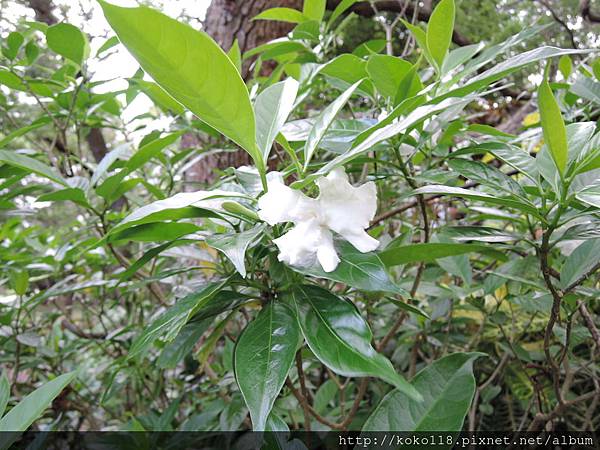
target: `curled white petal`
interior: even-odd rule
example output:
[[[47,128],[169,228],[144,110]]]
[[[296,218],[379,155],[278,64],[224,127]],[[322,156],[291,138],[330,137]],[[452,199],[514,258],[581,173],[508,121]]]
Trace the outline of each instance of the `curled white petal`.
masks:
[[[301,192],[284,185],[283,178],[279,172],[270,172],[268,175],[268,192],[261,197],[258,202],[259,211],[258,213],[259,217],[270,225],[285,222],[292,222],[297,223],[304,219],[310,218],[317,209],[315,200],[306,196]]]
[[[376,212],[377,204],[377,194],[375,185],[372,181],[357,187],[351,185],[343,168],[337,168],[328,175],[317,180],[320,192],[317,199],[309,198],[301,192],[286,186],[280,173],[274,172],[268,174],[268,192],[259,199],[259,217],[271,225],[284,222],[293,222],[296,226],[274,241],[279,250],[279,260],[295,267],[309,267],[318,262],[326,273],[336,269],[340,261],[334,246],[332,230],[342,236],[361,252],[374,251],[380,243],[365,231]]]
[[[371,181],[355,188],[349,183],[347,175],[342,168],[336,168],[326,176],[317,180],[320,191],[318,200],[320,207],[320,213],[324,218],[324,222],[329,228],[342,236],[361,252],[374,251],[380,243],[363,230],[368,227],[376,212],[377,204],[377,193],[375,184]]]
[[[307,220],[300,223],[283,235],[274,241],[280,252],[278,256],[279,260],[293,266],[300,267],[310,267],[318,260],[321,265],[326,272],[331,272],[337,267],[339,260],[333,244],[333,237],[330,231],[314,220]]]

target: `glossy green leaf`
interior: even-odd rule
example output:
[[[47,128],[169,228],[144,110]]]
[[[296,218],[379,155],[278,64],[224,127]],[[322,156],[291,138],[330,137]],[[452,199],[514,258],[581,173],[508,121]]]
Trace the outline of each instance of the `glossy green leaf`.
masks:
[[[175,339],[167,344],[161,351],[159,358],[157,360],[158,367],[162,369],[173,368],[191,352],[203,334],[213,322],[213,316],[199,321],[190,321],[183,327]]]
[[[6,46],[2,49],[2,53],[7,59],[13,60],[17,57],[19,50],[24,42],[24,36],[20,33],[16,31],[12,31],[14,32],[9,33],[6,39]]]
[[[251,229],[239,233],[217,234],[205,239],[208,245],[215,248],[224,253],[231,262],[242,277],[246,277],[245,258],[245,254],[249,246],[254,245],[263,232],[265,227],[261,224]]]
[[[564,55],[559,58],[558,67],[564,79],[567,80],[569,77],[573,69],[573,66],[571,58],[567,55]]]
[[[432,431],[443,430],[447,432],[457,432],[462,429],[463,423],[472,401],[476,386],[473,371],[473,361],[483,355],[480,353],[455,353],[442,358],[427,366],[417,374],[411,384],[423,397],[423,402],[416,402],[401,391],[395,390],[386,395],[364,424],[362,431]]]
[[[89,208],[90,206],[86,198],[84,191],[78,188],[66,188],[61,190],[41,195],[37,200],[38,202],[51,201],[49,202],[64,201],[70,201],[86,208]]]
[[[0,421],[0,432],[17,431],[25,431],[44,411],[68,384],[72,382],[78,372],[74,371],[66,374],[61,375],[43,385],[25,397],[4,416]],[[2,442],[5,446],[6,441]],[[13,438],[18,438],[18,435]]]
[[[35,174],[48,179],[64,186],[68,187],[66,180],[57,172],[52,168],[41,162],[35,159],[16,152],[5,150],[0,150],[0,162],[17,167],[31,173],[35,173]]]
[[[311,350],[319,360],[333,371],[341,375],[351,377],[365,377],[370,376],[379,378],[393,385],[413,399],[420,401],[422,397],[404,378],[395,371],[390,361],[371,346],[372,334],[367,323],[353,304],[340,298],[320,287],[308,285],[298,287],[287,296],[296,309],[302,332],[307,343]]]
[[[405,20],[401,19],[403,23],[411,33],[418,45],[422,51],[426,59],[433,68],[437,68],[436,67],[437,62],[433,58],[429,50],[427,40],[427,35],[425,31],[417,25],[413,25],[413,24]]]
[[[303,13],[297,10],[291,8],[283,7],[276,7],[265,10],[253,18],[253,20],[271,20],[287,22],[292,23],[301,23],[309,20]]]
[[[238,39],[236,38],[233,43],[231,47],[227,52],[227,54],[230,59],[240,74],[242,73],[242,59],[241,48],[240,50]]]
[[[139,62],[142,67],[161,87],[205,122],[241,146],[251,155],[259,169],[263,170],[262,157],[256,146],[255,131],[255,118],[246,87],[236,68],[229,58],[215,42],[205,33],[196,30],[147,7],[131,8],[122,8],[100,1],[107,20],[121,41]]]
[[[303,5],[303,15],[307,17],[310,20],[314,20],[320,22],[323,18],[325,12],[326,4],[326,0],[304,0]]]
[[[24,135],[30,132],[46,125],[52,121],[49,117],[44,117],[35,121],[29,125],[18,129],[11,132],[5,136],[0,141],[0,148],[4,148],[4,147],[15,139]]]
[[[313,155],[337,115],[341,110],[361,83],[363,80],[359,80],[348,88],[321,112],[316,118],[314,124],[309,133],[304,148],[305,168],[307,167]]]
[[[360,0],[343,0],[339,2],[339,3],[335,8],[332,13],[329,19],[329,25],[330,25],[341,15],[356,3]]]
[[[365,291],[386,292],[408,297],[408,293],[393,282],[386,270],[386,267],[379,254],[374,252],[362,253],[354,248],[352,245],[345,241],[337,241],[336,247],[340,261],[336,270],[329,272],[325,272],[319,265],[309,268],[299,268],[291,267],[296,271],[305,274],[313,276],[343,283],[351,287]]]
[[[453,89],[435,98],[433,102],[439,102],[451,97],[461,97],[486,87],[508,75],[515,72],[528,65],[550,58],[565,55],[587,53],[589,50],[564,49],[548,46],[543,46],[514,56],[507,59],[474,77],[468,80],[461,86]]]
[[[132,358],[144,352],[160,337],[164,337],[165,341],[170,342],[177,336],[182,328],[199,310],[210,307],[210,303],[217,293],[221,295],[230,296],[234,294],[228,291],[221,291],[228,280],[222,280],[222,281],[210,283],[198,291],[188,295],[178,301],[157,318],[136,338],[129,351],[128,358]]]
[[[374,92],[372,84],[368,79],[368,74],[366,69],[367,63],[364,59],[352,54],[342,54],[333,59],[321,67],[319,73],[325,75],[330,83],[335,87],[341,90],[345,90],[358,81],[365,80],[359,86],[359,91],[369,96],[373,96]]]
[[[214,203],[213,200],[230,194],[234,197],[238,196],[235,192],[227,193],[223,191],[197,191],[195,192],[182,192],[168,198],[156,201],[135,210],[126,217],[110,231],[111,234],[132,226],[147,223],[181,219],[182,218],[207,217],[217,218],[222,217],[211,209],[221,202]]]
[[[254,431],[261,431],[265,429],[267,420],[276,399],[294,362],[295,354],[301,338],[301,333],[295,316],[288,306],[279,302],[272,302],[263,308],[256,318],[246,327],[236,344],[234,357],[236,379],[250,413]]]
[[[591,239],[584,242],[575,249],[568,257],[562,267],[560,273],[560,284],[563,289],[575,282],[600,262],[600,239]]]
[[[513,208],[533,215],[539,217],[539,213],[536,207],[527,201],[516,200],[516,199],[510,197],[506,198],[488,194],[481,192],[462,188],[439,185],[431,185],[419,188],[414,191],[415,194],[432,194],[449,195],[481,201],[485,203]]]
[[[265,161],[268,159],[271,148],[274,141],[293,109],[298,89],[298,82],[291,77],[283,81],[272,85],[268,87],[258,95],[254,104],[254,109],[256,117],[256,134],[257,144],[262,154]]]
[[[89,45],[87,37],[79,28],[73,25],[65,23],[59,23],[48,28],[46,32],[46,38],[49,48],[58,54],[80,65],[82,64],[89,54]]]
[[[0,417],[2,417],[6,409],[10,396],[10,385],[7,377],[4,371],[0,377]]]
[[[455,15],[455,9],[454,0],[441,0],[434,9],[429,20],[426,37],[427,43],[427,47],[432,58],[435,61],[437,70],[440,71],[449,49],[453,34]]]
[[[541,124],[545,142],[560,174],[564,174],[568,158],[568,152],[567,135],[565,126],[560,109],[550,87],[549,83],[545,80],[541,84],[538,90],[538,101],[540,113]]]
[[[366,68],[370,78],[381,95],[388,98],[395,99],[398,90],[402,81],[412,68],[412,64],[400,58],[387,55],[371,55],[368,60]]]
[[[159,222],[157,223],[147,223],[131,227],[115,233],[111,233],[108,238],[108,242],[130,241],[139,242],[150,242],[171,241],[179,238],[183,236],[191,234],[202,229],[193,223],[167,222]]]
[[[475,252],[486,252],[493,251],[493,249],[484,245],[477,244],[457,243],[422,243],[416,244],[404,245],[390,248],[379,253],[380,260],[388,267],[404,264],[418,262],[432,262],[440,258],[465,254]]]
[[[419,106],[400,120],[393,122],[381,127],[376,125],[365,132],[366,137],[344,154],[335,158],[318,171],[317,174],[327,174],[330,170],[351,160],[360,154],[369,150],[376,144],[413,128],[434,114],[454,106],[465,106],[470,102],[470,98],[450,98],[438,104]]]

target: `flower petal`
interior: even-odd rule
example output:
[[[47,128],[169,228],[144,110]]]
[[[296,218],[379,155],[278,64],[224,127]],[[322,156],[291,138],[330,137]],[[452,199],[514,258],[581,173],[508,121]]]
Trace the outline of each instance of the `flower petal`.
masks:
[[[358,187],[353,186],[348,182],[348,177],[343,168],[339,167],[335,169],[325,177],[316,180],[320,190],[320,194],[317,200],[320,204],[320,213],[324,218],[323,223],[346,239],[360,251],[365,252],[375,250],[379,244],[377,240],[369,236],[364,230],[369,224],[375,215],[377,207],[377,196],[376,185],[372,182],[368,182]]]
[[[283,262],[296,267],[309,267],[315,264],[317,260],[326,272],[334,271],[340,261],[333,245],[333,237],[331,232],[327,228],[320,226],[318,222],[314,219],[301,222],[289,231],[274,241],[280,252],[277,258]]]
[[[270,225],[285,222],[292,222],[297,223],[302,220],[310,218],[316,214],[317,208],[316,201],[306,196],[300,191],[292,189],[284,184],[282,175],[278,172],[270,172],[268,175],[268,192],[261,197],[258,202],[259,211],[258,212],[259,217]]]

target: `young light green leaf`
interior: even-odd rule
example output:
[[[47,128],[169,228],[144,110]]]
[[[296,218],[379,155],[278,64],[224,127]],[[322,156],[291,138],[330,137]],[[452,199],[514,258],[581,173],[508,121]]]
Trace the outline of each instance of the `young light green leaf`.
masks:
[[[418,262],[432,262],[440,258],[465,254],[475,252],[493,252],[494,250],[487,246],[478,244],[456,243],[422,243],[418,244],[404,245],[390,248],[378,254],[380,258],[386,266],[390,267],[403,264]]]
[[[67,181],[57,172],[52,168],[41,162],[35,159],[12,151],[4,150],[0,150],[0,162],[22,169],[30,173],[34,173],[69,188]]]
[[[352,304],[334,295],[330,292],[320,287],[309,285],[299,286],[286,297],[295,307],[302,332],[307,343],[311,350],[319,360],[333,371],[341,375],[351,377],[363,377],[370,376],[379,378],[393,385],[416,401],[420,401],[423,397],[404,378],[395,371],[390,361],[371,346],[372,334],[367,323]]]
[[[273,20],[291,23],[301,23],[309,20],[303,13],[297,10],[291,8],[283,7],[276,7],[265,10],[253,18],[253,20]]]
[[[432,58],[436,64],[436,70],[440,71],[449,49],[453,34],[455,15],[455,7],[454,0],[442,0],[434,9],[432,13],[428,24],[426,37],[427,43],[427,47]]]
[[[541,123],[544,139],[556,166],[561,175],[564,173],[568,158],[567,133],[560,109],[547,80],[543,80],[538,90],[538,101]]]
[[[46,38],[49,48],[60,55],[74,62],[79,65],[82,65],[84,61],[88,56],[90,51],[87,36],[77,27],[73,25],[65,23],[59,23],[48,28],[46,32]]]
[[[395,390],[386,395],[364,424],[362,431],[433,431],[442,429],[446,432],[456,432],[460,431],[474,395],[476,385],[472,366],[475,359],[484,354],[478,353],[454,353],[436,361],[432,364],[427,366],[417,374],[411,384],[425,399],[421,402],[416,402],[401,391]]]
[[[257,144],[265,161],[267,160],[273,143],[277,135],[285,123],[289,115],[292,111],[298,90],[299,83],[292,78],[288,78],[284,81],[276,83],[268,87],[258,95],[254,104],[254,109],[256,117],[256,136]]]
[[[381,95],[388,98],[395,99],[397,93],[401,82],[413,67],[409,62],[397,57],[386,55],[372,55],[368,58],[366,69],[370,78]]]
[[[73,381],[78,372],[74,371],[66,374],[61,375],[48,382],[25,397],[4,416],[0,421],[0,432],[7,432],[11,431],[15,432],[24,431],[37,419],[65,387]]]
[[[323,18],[325,12],[326,4],[326,0],[304,0],[303,7],[303,15],[307,17],[310,20],[314,20],[320,22]]]
[[[360,0],[342,0],[335,8],[331,15],[329,19],[328,24],[329,25],[333,24],[337,18],[356,3]]]
[[[233,43],[231,47],[228,51],[227,54],[230,59],[240,74],[241,74],[242,70],[242,58],[241,51],[237,37]]]
[[[235,377],[250,413],[254,431],[261,431],[265,429],[267,420],[276,399],[294,362],[295,353],[301,338],[301,334],[295,315],[288,306],[280,302],[271,302],[263,308],[259,314],[245,329],[237,342],[234,355],[235,367]]]
[[[206,33],[195,30],[148,7],[122,8],[99,0],[108,21],[121,41],[139,62],[142,67],[161,87],[205,122],[238,144],[250,154],[260,170],[264,170],[261,155],[256,146],[255,131],[255,119],[247,89],[235,66],[219,46]]]
[[[313,155],[327,131],[333,122],[336,116],[350,98],[354,92],[363,81],[359,80],[352,85],[321,112],[316,119],[314,124],[308,135],[304,148],[305,168],[307,167]]]
[[[208,245],[217,249],[226,255],[243,278],[246,276],[245,259],[245,254],[249,246],[255,244],[257,240],[264,230],[265,226],[261,224],[253,228],[240,233],[216,234],[206,239]]]
[[[0,417],[2,417],[6,409],[10,396],[10,385],[7,377],[4,371],[0,377]]]

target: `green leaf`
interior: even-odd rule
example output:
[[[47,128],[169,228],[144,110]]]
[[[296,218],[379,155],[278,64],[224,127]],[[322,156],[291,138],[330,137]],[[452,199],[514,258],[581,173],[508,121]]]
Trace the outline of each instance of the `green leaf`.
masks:
[[[15,139],[28,133],[34,130],[44,126],[51,121],[50,117],[44,117],[37,120],[27,126],[20,128],[9,133],[4,138],[0,139],[0,148],[7,147],[5,146]]]
[[[319,22],[322,20],[325,12],[326,4],[326,0],[304,0],[303,7],[303,15],[307,17],[310,20],[315,20]]]
[[[17,271],[10,274],[11,287],[12,287],[17,295],[22,296],[26,294],[28,290],[29,286],[29,275],[27,270],[21,270]]]
[[[331,15],[329,19],[328,25],[330,25],[342,14],[360,0],[342,0],[335,8]]]
[[[340,261],[337,268],[332,272],[325,272],[319,265],[309,268],[300,268],[292,267],[293,270],[305,274],[342,283],[359,290],[378,292],[386,292],[408,297],[409,295],[406,291],[395,284],[391,279],[379,254],[374,252],[362,253],[354,248],[352,245],[345,241],[336,241],[336,247]]]
[[[14,60],[17,56],[20,49],[24,42],[24,37],[20,32],[13,31],[7,36],[6,41],[6,47],[2,50],[2,54],[10,60]]]
[[[568,156],[567,133],[560,109],[547,80],[543,80],[538,90],[538,101],[540,113],[541,124],[543,132],[544,140],[559,172],[562,176],[566,167]]]
[[[219,214],[209,209],[215,206],[212,200],[229,194],[233,197],[239,196],[233,192],[225,194],[225,191],[198,191],[196,192],[187,192],[179,193],[171,197],[153,202],[137,209],[131,213],[126,217],[109,232],[111,234],[133,226],[147,223],[181,219],[182,218],[207,217],[222,218]]]
[[[311,350],[319,360],[333,371],[341,375],[351,377],[365,377],[370,376],[379,378],[393,385],[413,399],[420,401],[422,397],[404,378],[395,371],[390,361],[371,346],[372,334],[366,322],[353,304],[338,297],[320,287],[308,285],[298,287],[287,296],[296,309],[302,332],[307,343]]]
[[[511,194],[515,194],[524,198],[526,197],[525,192],[519,183],[490,164],[485,164],[480,162],[462,158],[456,158],[449,161],[449,167],[459,173],[466,178],[486,186]]]
[[[10,385],[7,377],[4,371],[0,377],[0,417],[2,417],[6,409],[10,396]]]
[[[427,33],[426,37],[427,43],[427,47],[432,58],[436,64],[436,70],[440,71],[449,49],[453,34],[455,15],[455,9],[454,0],[441,0],[434,9],[431,15],[427,28]]]
[[[454,106],[466,106],[470,101],[470,97],[465,98],[450,98],[438,104],[420,106],[415,109],[406,116],[397,121],[381,126],[376,125],[364,132],[365,138],[361,140],[345,153],[335,158],[320,169],[315,175],[322,175],[326,174],[334,168],[340,165],[344,164],[360,154],[369,150],[376,144],[386,140],[398,134],[406,132],[421,123],[434,114]],[[398,108],[403,106],[401,103]],[[410,99],[405,102],[410,102]]]
[[[206,243],[210,246],[215,248],[222,252],[233,264],[242,277],[246,277],[245,258],[245,254],[249,246],[254,244],[264,231],[265,227],[261,224],[253,228],[240,233],[218,234],[212,236],[206,239]]]
[[[568,257],[562,267],[560,273],[560,284],[562,288],[566,288],[576,281],[600,262],[600,239],[590,239],[578,246]]]
[[[191,223],[169,222],[159,222],[157,223],[147,223],[131,227],[115,233],[111,233],[108,237],[108,242],[128,241],[143,242],[150,242],[171,241],[201,230],[197,225]]]
[[[432,262],[440,258],[465,254],[475,252],[493,252],[493,249],[487,246],[478,244],[456,243],[422,243],[393,247],[379,253],[379,257],[387,267],[417,262]]]
[[[327,77],[329,82],[335,87],[341,90],[345,90],[358,81],[364,80],[359,86],[359,91],[369,96],[374,96],[373,86],[368,79],[368,74],[366,70],[367,62],[363,59],[355,55],[349,54],[342,54],[333,59],[321,67],[319,72]]]
[[[224,280],[207,284],[204,288],[185,297],[179,300],[150,324],[136,339],[129,351],[128,358],[132,358],[145,351],[160,337],[164,335],[164,340],[168,342],[173,340],[177,336],[184,325],[198,312],[204,308],[210,308],[210,303],[217,293],[221,296],[225,296],[229,298],[236,295],[243,298],[243,295],[221,290],[226,284],[228,280]],[[214,313],[217,315],[220,311]]]
[[[351,86],[323,110],[317,117],[313,126],[310,131],[305,144],[304,150],[305,164],[306,169],[314,153],[337,115],[361,83],[362,79],[351,85]]]
[[[43,202],[47,201],[51,202],[62,201],[70,201],[86,208],[89,208],[90,206],[86,198],[84,191],[78,188],[65,188],[57,191],[41,195],[37,200],[39,202]]]
[[[397,93],[401,82],[413,67],[409,62],[397,57],[386,55],[372,55],[368,58],[366,69],[370,78],[381,95],[388,98],[395,99]]]
[[[431,66],[437,70],[436,66],[437,62],[433,58],[429,50],[427,42],[427,34],[423,29],[416,25],[414,25],[407,21],[403,19],[401,19],[402,22],[407,28],[411,33],[422,51],[424,56]]]
[[[246,327],[236,344],[234,356],[235,366],[235,376],[241,392],[250,412],[254,431],[263,431],[275,400],[282,388],[289,371],[294,363],[294,359],[301,337],[300,330],[295,316],[288,306],[279,302],[272,302],[263,308],[257,317]]]
[[[262,154],[264,161],[268,159],[271,148],[274,141],[293,109],[299,85],[297,81],[292,78],[289,78],[284,81],[276,83],[268,87],[258,95],[254,104],[254,109],[256,117],[256,133],[257,145]]]
[[[11,431],[16,432],[25,431],[44,411],[65,387],[73,381],[78,372],[74,371],[66,374],[61,375],[48,382],[25,397],[4,416],[0,421],[0,432],[7,432]],[[6,440],[2,443],[6,446]],[[14,435],[14,440],[18,437]]]
[[[0,162],[23,169],[30,173],[34,173],[69,188],[66,180],[57,172],[52,168],[35,159],[15,152],[4,150],[0,150]]]
[[[252,157],[259,170],[264,170],[262,158],[256,146],[255,131],[255,119],[247,89],[235,66],[218,45],[205,33],[196,30],[147,7],[129,8],[118,7],[99,0],[108,21],[121,41],[138,61],[143,69],[166,91],[174,98],[188,108],[202,120],[244,148]]]
[[[457,432],[461,431],[463,423],[472,401],[476,385],[472,366],[475,359],[484,354],[478,353],[454,353],[438,360],[427,366],[417,374],[411,384],[425,399],[421,402],[416,402],[402,392],[395,390],[386,395],[364,424],[362,431],[430,431],[443,430],[447,432]]]
[[[490,195],[485,193],[462,188],[439,185],[431,185],[429,186],[424,186],[415,190],[413,194],[433,194],[450,195],[480,201],[491,204],[509,207],[531,214],[537,217],[541,217],[536,207],[527,201],[527,202],[518,200]]]
[[[256,16],[251,20],[270,20],[281,21],[291,23],[301,23],[309,20],[303,13],[297,10],[291,8],[283,7],[276,7],[265,10]]]
[[[451,90],[435,98],[433,101],[437,103],[451,97],[461,97],[485,87],[496,81],[497,81],[510,74],[515,72],[528,65],[539,61],[558,56],[569,54],[579,54],[588,52],[588,50],[562,49],[549,46],[544,46],[517,55],[509,58],[467,81],[461,86]],[[478,65],[472,66],[477,67]]]
[[[567,55],[564,55],[560,57],[558,64],[559,71],[560,71],[564,79],[567,80],[572,72],[573,66],[571,58]]]
[[[84,61],[88,56],[90,51],[87,36],[77,27],[73,25],[65,23],[60,23],[49,27],[46,31],[46,38],[48,47],[58,54],[74,62],[79,65],[82,65]]]
[[[230,59],[240,74],[241,74],[242,70],[242,58],[241,51],[237,37],[233,43],[230,49],[228,50],[227,54]]]
[[[203,334],[213,322],[213,316],[200,321],[191,321],[183,327],[175,339],[163,348],[157,361],[158,367],[162,369],[175,368],[178,363],[190,353]]]

